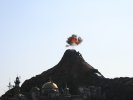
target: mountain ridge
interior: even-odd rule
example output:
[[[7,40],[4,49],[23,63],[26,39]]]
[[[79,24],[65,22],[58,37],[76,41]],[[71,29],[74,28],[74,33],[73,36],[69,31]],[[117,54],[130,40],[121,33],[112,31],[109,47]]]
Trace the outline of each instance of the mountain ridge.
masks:
[[[21,90],[24,92],[28,91],[34,86],[37,86],[41,88],[41,87],[50,77],[54,81],[61,87],[62,84],[64,86],[67,82],[70,87],[75,87],[73,85],[71,86],[72,83],[72,82],[78,84],[77,87],[80,85],[84,85],[86,84],[87,86],[88,80],[87,82],[88,76],[93,79],[95,77],[97,79],[104,78],[104,77],[98,70],[94,68],[86,62],[85,61],[81,54],[75,50],[73,49],[70,49],[66,50],[62,58],[59,62],[58,64],[51,68],[46,71],[42,72],[41,74],[36,76],[37,77],[32,77],[32,78],[24,82],[21,87]],[[71,91],[69,91],[73,94],[77,93],[73,91],[77,90],[76,89],[74,90],[70,88]],[[39,81],[41,82],[37,82],[37,80]],[[30,85],[32,83],[33,86]],[[97,75],[98,74],[100,75]]]
[[[132,100],[133,98],[133,94],[132,96],[133,90],[133,78],[125,77],[116,78],[112,79],[106,78],[96,69],[85,61],[81,54],[77,51],[72,49],[67,49],[69,50],[66,50],[62,58],[57,65],[47,70],[42,72],[41,74],[37,75],[36,76],[24,81],[20,88],[22,94],[27,95],[29,95],[31,90],[33,87],[37,87],[41,89],[43,85],[44,84],[50,80],[48,79],[52,79],[52,81],[58,85],[59,89],[64,88],[65,88],[66,84],[70,90],[70,94],[74,95],[79,93],[78,92],[79,87],[87,87],[92,86],[99,87],[101,88],[103,93],[105,93],[106,99],[107,100]],[[1,98],[8,97],[12,97],[15,95],[14,92],[15,88],[13,88],[5,93]],[[1,100],[5,100],[7,99],[3,99]]]

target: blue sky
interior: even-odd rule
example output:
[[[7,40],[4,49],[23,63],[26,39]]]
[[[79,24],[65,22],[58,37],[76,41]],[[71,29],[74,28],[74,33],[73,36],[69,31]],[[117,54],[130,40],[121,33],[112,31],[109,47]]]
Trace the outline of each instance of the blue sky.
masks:
[[[7,91],[7,86],[9,81],[14,82],[16,75],[21,76],[21,82],[43,72],[44,71],[56,65],[60,60],[64,53],[67,48],[65,47],[66,43],[66,39],[73,34],[77,34],[83,38],[83,43],[80,45],[74,48],[82,54],[85,60],[95,68],[99,70],[104,76],[109,78],[120,77],[133,77],[132,67],[133,65],[132,59],[133,59],[133,22],[133,1],[131,0],[0,0],[0,70],[1,68],[0,77],[0,95]]]

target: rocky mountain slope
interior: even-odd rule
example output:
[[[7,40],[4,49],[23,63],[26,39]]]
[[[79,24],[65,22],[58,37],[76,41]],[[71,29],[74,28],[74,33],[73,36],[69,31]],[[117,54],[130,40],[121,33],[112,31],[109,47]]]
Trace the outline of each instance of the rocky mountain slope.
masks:
[[[78,93],[77,88],[81,86],[88,86],[90,84],[95,84],[102,79],[104,79],[104,77],[98,70],[94,68],[86,62],[85,61],[80,53],[75,50],[69,50],[71,49],[65,51],[64,55],[61,60],[57,65],[50,69],[35,77],[30,78],[32,79],[27,80],[22,84],[21,89],[22,92],[29,92],[31,88],[36,86],[40,88],[41,88],[41,86],[51,78],[59,87],[59,88],[63,88],[67,84],[70,89],[71,94],[76,94]]]
[[[112,79],[105,78],[99,71],[90,65],[85,61],[80,53],[75,50],[67,49],[69,50],[66,50],[62,58],[58,64],[50,69],[41,73],[41,74],[31,78],[31,79],[25,81],[20,88],[22,94],[29,94],[31,89],[34,87],[39,87],[41,90],[42,85],[47,82],[48,82],[49,79],[53,79],[51,80],[58,85],[59,89],[63,88],[67,85],[69,87],[71,95],[72,94],[78,94],[78,88],[81,87],[96,86],[101,87],[106,96],[106,100],[133,100],[133,78],[125,77],[116,78]],[[9,96],[7,95],[12,94],[13,97],[13,89],[12,89],[8,91],[2,96],[4,97]]]

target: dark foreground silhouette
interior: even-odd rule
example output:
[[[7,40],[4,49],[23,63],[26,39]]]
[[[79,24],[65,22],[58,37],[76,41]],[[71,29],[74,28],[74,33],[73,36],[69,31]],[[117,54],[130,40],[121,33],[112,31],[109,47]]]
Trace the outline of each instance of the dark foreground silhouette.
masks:
[[[28,96],[30,92],[33,87],[37,87],[41,89],[44,83],[48,82],[50,79],[59,86],[59,91],[61,91],[61,89],[66,87],[66,83],[68,88],[69,86],[70,94],[73,95],[79,95],[80,93],[79,89],[80,87],[84,87],[86,88],[91,86],[96,87],[100,87],[102,95],[104,94],[105,100],[133,100],[133,78],[124,77],[116,78],[112,79],[106,78],[96,69],[90,65],[85,61],[80,53],[75,50],[68,49],[64,54],[61,60],[57,65],[46,71],[45,71],[39,75],[37,75],[28,80],[27,80],[23,83],[21,87],[19,87],[21,93]],[[12,96],[16,95],[15,88],[13,88],[5,93],[1,98],[1,100],[7,100],[3,98],[5,98],[14,97]],[[91,100],[93,100],[92,98]]]

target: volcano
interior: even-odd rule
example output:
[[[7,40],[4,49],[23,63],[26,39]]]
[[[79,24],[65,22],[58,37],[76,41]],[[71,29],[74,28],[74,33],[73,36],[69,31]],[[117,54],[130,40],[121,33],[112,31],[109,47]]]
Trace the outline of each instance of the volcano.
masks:
[[[90,86],[99,87],[101,88],[103,94],[104,92],[106,99],[103,100],[133,100],[133,94],[132,96],[133,90],[133,78],[125,77],[116,78],[112,79],[106,78],[96,69],[85,61],[81,54],[77,51],[72,49],[67,49],[69,50],[66,50],[62,58],[59,62],[58,64],[53,67],[30,79],[25,81],[21,86],[20,89],[21,93],[25,95],[29,95],[31,90],[33,87],[37,87],[41,89],[44,84],[50,80],[51,80],[55,83],[56,83],[60,90],[59,90],[60,92],[62,88],[68,87],[70,91],[70,94],[75,95],[79,94],[79,88],[81,87],[85,87],[85,88]],[[8,100],[6,99],[1,99],[4,98],[12,97],[16,94],[14,92],[15,88],[14,88],[5,93],[0,99],[3,100]]]
[[[58,64],[52,68],[46,71],[45,70],[42,74],[35,76],[37,77],[32,77],[31,79],[27,80],[22,84],[21,89],[22,92],[28,92],[32,89],[31,88],[36,86],[40,88],[41,88],[42,85],[50,79],[56,83],[59,87],[60,88],[64,88],[66,85],[67,84],[70,89],[70,93],[73,94],[77,94],[78,92],[78,87],[82,86],[86,87],[93,84],[94,85],[99,81],[102,79],[104,79],[104,76],[96,69],[86,62],[80,53],[75,50],[71,49],[67,49],[69,50],[66,50],[62,58]]]

